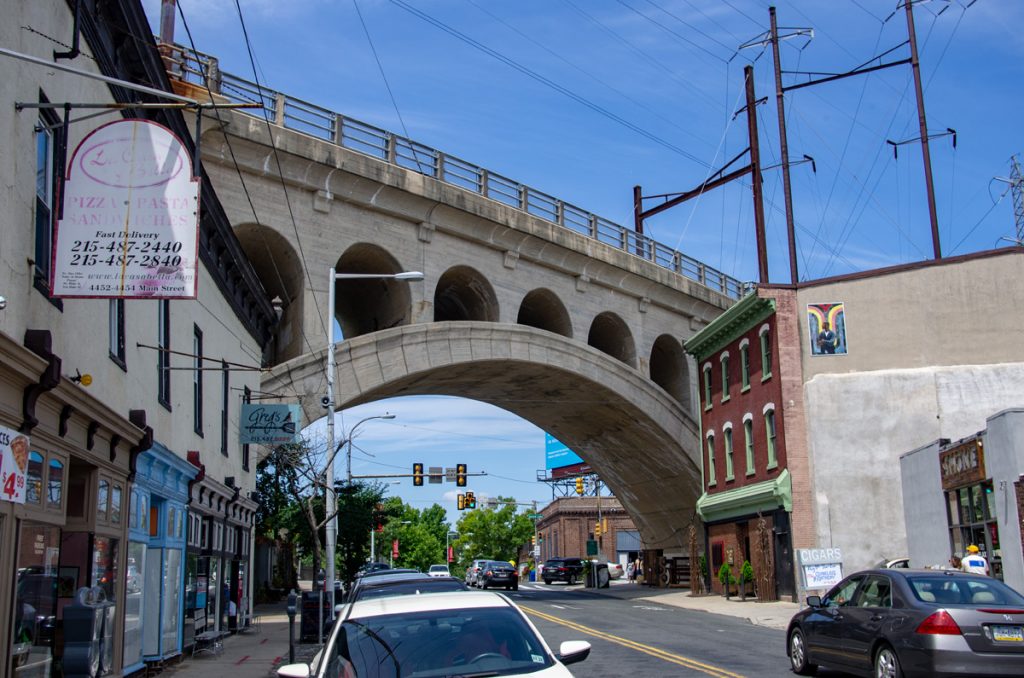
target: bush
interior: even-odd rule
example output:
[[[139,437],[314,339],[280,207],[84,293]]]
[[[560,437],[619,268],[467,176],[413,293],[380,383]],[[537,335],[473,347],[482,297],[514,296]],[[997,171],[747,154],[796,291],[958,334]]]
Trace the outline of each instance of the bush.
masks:
[[[752,582],[754,579],[754,572],[751,563],[747,559],[743,564],[741,568],[740,575],[740,581],[743,583]]]
[[[729,586],[737,583],[737,581],[731,570],[729,563],[723,563],[718,572],[718,578],[727,591]]]
[[[698,561],[698,567],[700,576],[702,580],[706,580],[708,573],[708,566],[706,556],[705,554],[700,554]]]

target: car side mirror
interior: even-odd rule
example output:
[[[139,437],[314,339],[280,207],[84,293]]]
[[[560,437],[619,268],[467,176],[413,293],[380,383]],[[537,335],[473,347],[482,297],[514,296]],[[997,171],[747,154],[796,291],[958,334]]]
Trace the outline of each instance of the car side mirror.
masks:
[[[814,608],[818,608],[822,606],[821,597],[817,595],[811,595],[806,598],[806,602],[809,607]]]
[[[298,663],[282,666],[277,671],[278,678],[309,678],[311,674],[310,665]]]
[[[591,645],[588,641],[567,641],[560,643],[558,660],[564,665],[568,665],[580,662],[584,660],[588,657],[591,650]]]

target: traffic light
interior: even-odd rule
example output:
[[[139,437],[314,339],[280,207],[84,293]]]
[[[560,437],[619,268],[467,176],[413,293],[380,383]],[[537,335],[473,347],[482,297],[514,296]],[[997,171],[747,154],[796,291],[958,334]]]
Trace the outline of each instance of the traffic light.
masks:
[[[456,466],[456,485],[459,487],[465,487],[467,484],[467,465],[463,463],[458,463]]]
[[[465,495],[460,492],[457,496],[457,510],[463,510],[466,508],[465,501]]]
[[[475,496],[473,492],[467,492],[465,495],[465,509],[476,509],[476,501]]]
[[[584,495],[584,482],[582,477],[577,477],[575,480],[575,490],[578,495]]]
[[[601,534],[601,523],[599,520],[595,525],[595,529],[594,531],[595,537],[599,537]]]
[[[424,468],[422,463],[413,463],[413,482],[414,486],[423,486],[424,481],[423,476],[423,468]]]
[[[531,547],[534,547],[536,544],[536,537],[537,536],[533,535],[530,537],[531,543]]]

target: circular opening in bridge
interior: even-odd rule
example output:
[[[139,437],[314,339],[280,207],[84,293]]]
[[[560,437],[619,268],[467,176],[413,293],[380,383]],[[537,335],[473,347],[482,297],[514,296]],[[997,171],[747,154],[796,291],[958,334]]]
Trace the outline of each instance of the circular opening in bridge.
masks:
[[[690,405],[689,398],[690,391],[688,365],[681,343],[671,335],[661,335],[656,340],[652,348],[650,360],[650,378],[687,409]]]
[[[445,272],[438,281],[434,297],[434,318],[435,322],[450,321],[481,321],[496,322],[499,318],[497,298],[490,284],[483,275],[471,267],[463,266],[456,266]]]
[[[520,306],[517,323],[552,332],[568,338],[572,338],[572,328],[569,314],[559,298],[552,291],[545,289],[537,289],[528,293],[524,298]]]
[[[588,344],[628,365],[635,367],[636,363],[635,345],[626,323],[616,314],[609,312],[603,312],[596,317],[592,323],[588,338]]]
[[[372,332],[410,323],[411,314],[411,300],[410,283],[391,279],[360,279],[350,280],[340,279],[336,281],[336,293],[335,316],[340,326],[343,338],[348,339]],[[336,265],[336,273],[395,274],[405,270],[390,254],[375,245],[359,244],[352,246],[341,256]]]

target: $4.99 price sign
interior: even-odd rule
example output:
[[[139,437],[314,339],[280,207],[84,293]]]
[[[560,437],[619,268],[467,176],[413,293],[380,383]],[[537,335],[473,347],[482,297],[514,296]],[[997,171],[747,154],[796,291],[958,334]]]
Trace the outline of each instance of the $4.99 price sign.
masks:
[[[0,499],[16,503],[25,503],[26,474],[29,450],[29,439],[16,431],[0,426]]]

